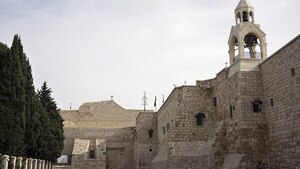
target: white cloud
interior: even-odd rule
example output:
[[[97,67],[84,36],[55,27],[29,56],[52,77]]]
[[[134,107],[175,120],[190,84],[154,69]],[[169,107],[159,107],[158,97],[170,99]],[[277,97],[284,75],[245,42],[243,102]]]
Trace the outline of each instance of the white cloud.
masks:
[[[231,26],[234,24],[234,9],[239,1],[199,0],[86,0],[51,0],[47,1],[39,0],[15,0],[0,2],[0,20],[1,26],[0,35],[1,41],[10,44],[14,33],[20,33],[26,52],[32,65],[35,85],[38,89],[45,79],[52,88],[58,105],[63,109],[67,109],[71,101],[74,108],[87,101],[97,101],[108,99],[113,95],[116,101],[126,108],[142,108],[141,101],[143,91],[147,91],[149,99],[149,109],[156,94],[160,101],[163,94],[167,96],[173,88],[173,84],[182,85],[186,80],[188,84],[195,84],[195,80],[211,78],[223,68],[228,60],[227,47],[227,40]],[[267,34],[269,55],[299,33],[299,16],[296,9],[300,4],[298,0],[291,0],[283,1],[251,0],[255,7],[256,21],[261,24],[262,28]]]

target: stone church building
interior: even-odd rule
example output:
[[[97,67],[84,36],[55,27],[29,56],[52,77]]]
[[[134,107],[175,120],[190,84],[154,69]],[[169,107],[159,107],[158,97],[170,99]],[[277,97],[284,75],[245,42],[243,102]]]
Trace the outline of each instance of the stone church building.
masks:
[[[300,34],[268,58],[266,35],[255,21],[255,12],[253,6],[246,0],[240,0],[235,10],[236,25],[232,26],[228,41],[230,66],[223,69],[212,79],[196,81],[196,85],[175,87],[160,109],[156,112],[136,110],[126,110],[112,100],[92,103],[85,103],[77,110],[60,111],[65,121],[65,146],[62,154],[66,156],[65,166],[59,166],[55,168],[90,169],[254,169],[257,161],[262,161],[268,169],[300,169]]]

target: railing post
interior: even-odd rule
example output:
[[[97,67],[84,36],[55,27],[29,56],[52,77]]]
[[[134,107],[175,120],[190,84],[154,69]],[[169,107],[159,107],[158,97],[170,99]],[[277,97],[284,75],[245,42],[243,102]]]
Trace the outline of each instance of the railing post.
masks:
[[[45,169],[45,160],[42,160],[42,167],[40,168]]]
[[[28,163],[28,159],[24,157],[22,161],[23,161],[22,164],[22,169],[27,169]]]
[[[37,169],[37,159],[33,159],[32,168],[33,169]]]
[[[41,160],[39,159],[37,159],[37,168],[35,169],[41,169]]]
[[[15,169],[16,167],[16,157],[14,156],[10,156],[9,160],[8,169]]]
[[[33,164],[32,166],[33,159],[31,158],[29,158],[27,164],[28,162],[27,169],[32,169]]]
[[[8,155],[3,155],[3,157],[2,155],[0,159],[1,161],[1,166],[0,164],[1,169],[8,169],[8,165],[9,157]]]
[[[50,169],[50,161],[46,161],[46,169]]]
[[[16,169],[22,169],[22,157],[17,157],[16,160]]]

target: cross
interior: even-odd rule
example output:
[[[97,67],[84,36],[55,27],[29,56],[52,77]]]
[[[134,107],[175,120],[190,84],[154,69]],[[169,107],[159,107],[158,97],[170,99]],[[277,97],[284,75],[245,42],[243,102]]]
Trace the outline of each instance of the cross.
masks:
[[[113,96],[111,96],[111,101],[113,101]]]

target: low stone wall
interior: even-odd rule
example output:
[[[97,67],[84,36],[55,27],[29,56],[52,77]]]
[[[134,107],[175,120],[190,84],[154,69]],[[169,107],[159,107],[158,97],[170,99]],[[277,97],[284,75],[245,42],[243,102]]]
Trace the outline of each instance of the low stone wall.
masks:
[[[27,158],[11,156],[6,155],[2,155],[1,157],[0,155],[0,168],[3,169],[53,169],[52,163],[49,161],[37,159]]]
[[[54,166],[53,169],[71,169],[71,166],[69,165],[56,165],[58,166]]]

